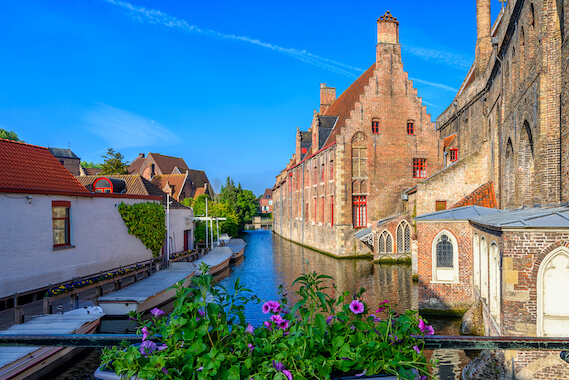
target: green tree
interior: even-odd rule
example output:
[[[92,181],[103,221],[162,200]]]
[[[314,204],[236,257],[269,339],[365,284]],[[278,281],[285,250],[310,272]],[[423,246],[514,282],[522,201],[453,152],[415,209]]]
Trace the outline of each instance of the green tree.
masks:
[[[109,148],[107,154],[101,157],[105,160],[102,165],[102,170],[101,174],[128,174],[128,166],[129,162],[123,162],[124,156],[119,152],[115,152],[113,148]]]
[[[98,163],[89,162],[83,161],[81,161],[81,167],[86,168],[102,168],[102,164]]]
[[[12,131],[8,131],[1,128],[0,129],[0,138],[3,139],[11,140],[20,142],[24,142],[23,140],[19,139],[19,138],[16,133]]]

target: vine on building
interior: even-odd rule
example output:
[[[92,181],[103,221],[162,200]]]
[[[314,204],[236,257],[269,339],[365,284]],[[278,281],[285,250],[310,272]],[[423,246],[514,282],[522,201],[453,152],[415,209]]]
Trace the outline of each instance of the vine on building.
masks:
[[[164,209],[161,204],[155,203],[139,203],[131,205],[121,203],[118,207],[119,212],[128,229],[129,234],[133,235],[140,239],[145,246],[152,251],[154,257],[158,257],[160,253],[165,237],[166,232],[165,225],[165,214]]]

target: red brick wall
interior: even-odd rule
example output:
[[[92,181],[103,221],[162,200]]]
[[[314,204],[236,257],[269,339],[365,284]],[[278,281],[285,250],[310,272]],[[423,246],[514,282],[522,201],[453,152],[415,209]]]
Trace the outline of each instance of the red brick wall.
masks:
[[[445,310],[449,309],[462,310],[468,309],[474,302],[474,297],[472,277],[472,229],[469,222],[465,221],[459,222],[417,222],[418,256],[419,305],[419,309],[428,309]],[[458,243],[459,273],[459,284],[432,283],[432,249],[433,241],[443,229],[454,235]]]

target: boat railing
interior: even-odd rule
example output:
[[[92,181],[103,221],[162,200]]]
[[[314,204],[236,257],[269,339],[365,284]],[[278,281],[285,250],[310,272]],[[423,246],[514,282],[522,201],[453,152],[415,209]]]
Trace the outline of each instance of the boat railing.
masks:
[[[447,349],[478,350],[537,350],[560,351],[560,358],[569,363],[569,337],[540,337],[470,336],[452,336],[435,335],[431,336],[414,336],[424,341],[424,349],[430,350]],[[141,343],[141,336],[134,334],[42,334],[40,335],[0,335],[0,346],[30,346],[85,347],[99,348],[119,345],[125,341],[131,344]]]

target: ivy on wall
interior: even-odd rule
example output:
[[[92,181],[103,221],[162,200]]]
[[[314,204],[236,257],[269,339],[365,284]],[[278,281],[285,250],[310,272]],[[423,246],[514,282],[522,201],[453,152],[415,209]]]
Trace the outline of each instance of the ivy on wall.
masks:
[[[128,229],[129,234],[133,235],[140,239],[145,246],[152,251],[154,257],[159,256],[165,237],[166,232],[165,225],[165,214],[164,209],[161,204],[151,203],[141,203],[130,205],[122,203],[118,206],[118,210],[122,217]]]

